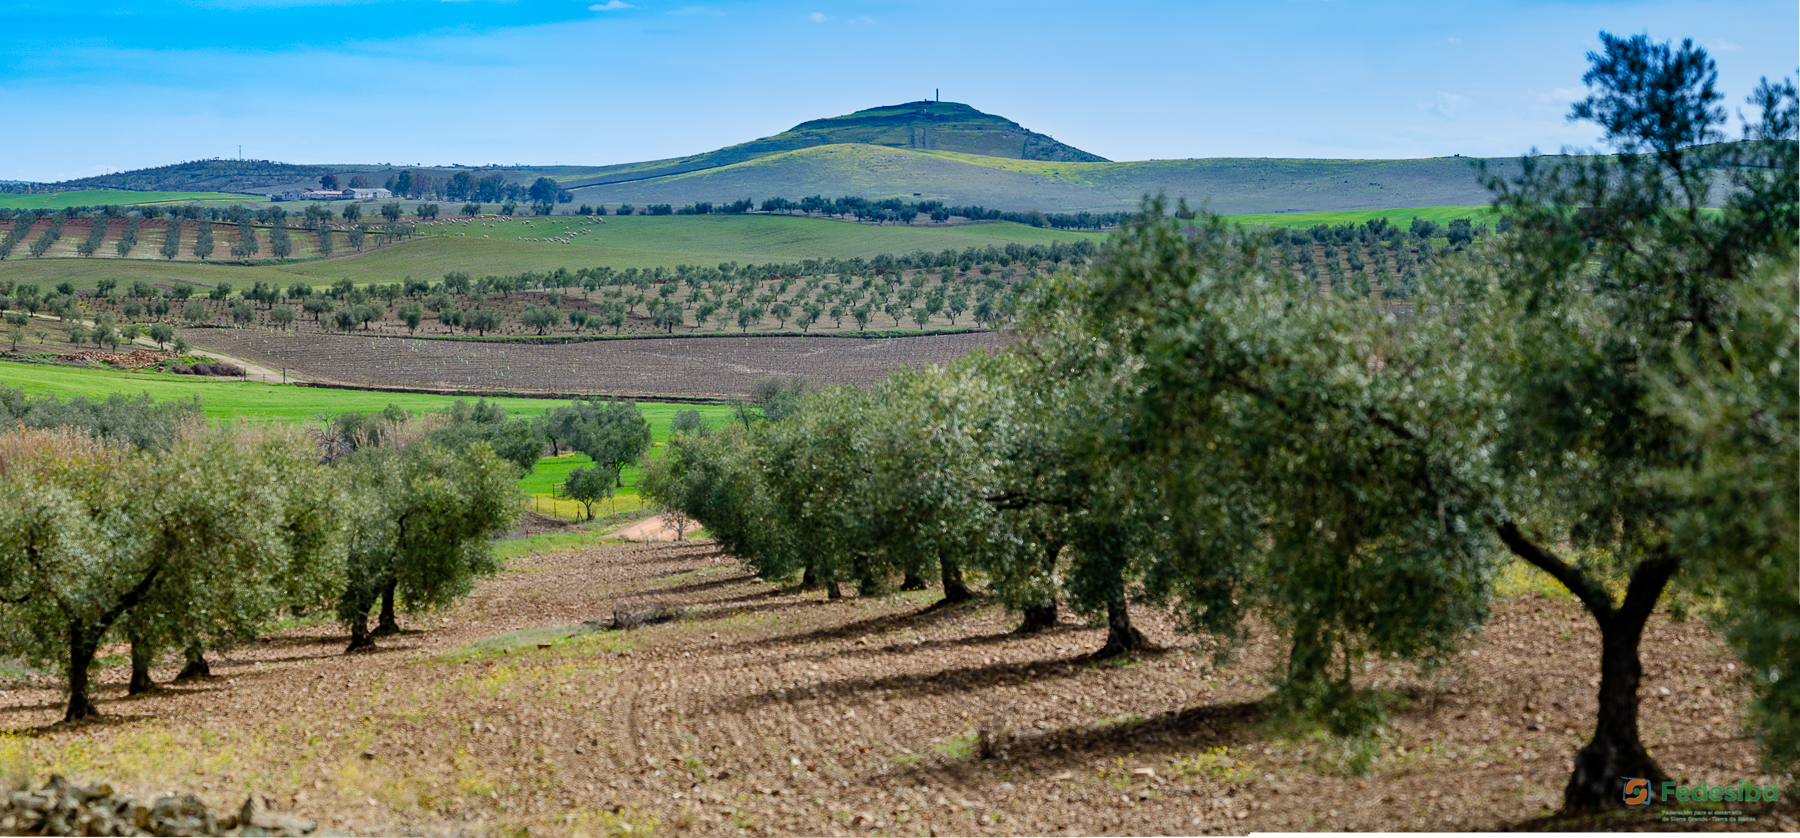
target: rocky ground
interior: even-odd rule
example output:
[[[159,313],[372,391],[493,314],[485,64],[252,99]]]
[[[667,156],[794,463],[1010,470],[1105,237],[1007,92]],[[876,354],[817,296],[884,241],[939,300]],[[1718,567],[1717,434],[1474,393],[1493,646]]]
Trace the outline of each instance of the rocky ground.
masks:
[[[1302,830],[1481,830],[1564,826],[1686,829],[1646,815],[1586,822],[1538,821],[1558,802],[1570,759],[1591,724],[1598,635],[1569,600],[1530,597],[1500,604],[1490,626],[1453,665],[1428,677],[1375,664],[1364,680],[1406,698],[1390,726],[1364,749],[1281,731],[1259,709],[1280,649],[1258,634],[1227,663],[1144,608],[1136,617],[1161,650],[1127,663],[1087,660],[1103,633],[1071,621],[1035,637],[1012,636],[1013,619],[991,603],[932,610],[933,591],[831,602],[762,583],[706,542],[617,545],[524,557],[452,612],[418,619],[372,654],[344,655],[345,635],[332,624],[298,625],[218,658],[215,679],[126,700],[121,667],[102,691],[103,720],[59,727],[58,693],[17,682],[0,696],[0,753],[30,754],[35,771],[109,782],[140,799],[190,791],[215,811],[235,812],[249,795],[327,832],[393,834],[1001,835],[1237,833]],[[1701,623],[1656,619],[1646,640],[1644,737],[1665,766],[1688,780],[1789,785],[1788,778],[1762,777],[1737,723],[1743,693],[1738,668]],[[1731,828],[1795,830],[1792,803],[1738,808],[1757,819]],[[639,628],[603,631],[620,617]]]

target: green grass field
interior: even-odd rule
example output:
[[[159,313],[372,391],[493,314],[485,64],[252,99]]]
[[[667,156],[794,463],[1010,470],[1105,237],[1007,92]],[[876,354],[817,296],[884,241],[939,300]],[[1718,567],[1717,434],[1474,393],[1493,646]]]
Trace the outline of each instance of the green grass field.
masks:
[[[932,227],[878,226],[814,218],[751,215],[606,217],[607,223],[582,226],[581,216],[478,220],[473,224],[424,226],[421,237],[330,259],[269,266],[237,266],[151,259],[13,257],[0,262],[0,280],[36,283],[46,289],[66,280],[78,288],[92,288],[100,278],[114,278],[126,285],[137,279],[160,285],[184,283],[210,287],[224,280],[241,289],[263,280],[283,287],[297,281],[323,285],[347,276],[357,283],[394,283],[408,276],[436,279],[454,269],[481,275],[605,266],[621,269],[694,264],[793,262],[811,258],[846,258],[1019,243],[1031,244],[1104,238],[1103,234],[1065,232],[1008,223]],[[560,237],[575,229],[592,230],[567,244],[519,239]]]
[[[334,417],[348,412],[376,412],[393,403],[413,413],[440,411],[452,405],[459,397],[418,394],[368,392],[229,381],[178,379],[169,376],[0,362],[0,386],[18,387],[34,395],[52,394],[64,399],[79,396],[100,399],[116,392],[147,393],[159,401],[199,396],[207,416],[220,419],[239,418],[295,422]],[[732,420],[734,408],[728,405],[696,405],[648,402],[637,405],[649,424],[656,447],[649,456],[654,457],[669,437],[675,413],[689,409],[700,409],[708,427],[718,427]],[[541,459],[534,471],[519,482],[528,495],[549,497],[573,469],[593,464],[587,456],[578,453]],[[490,400],[519,418],[531,418],[568,402],[550,399],[498,398]],[[603,508],[616,512],[641,507],[636,488],[641,469],[629,467],[622,472],[626,486],[618,491],[619,501]],[[536,503],[535,509],[573,519],[581,508],[572,502]]]
[[[238,417],[293,422],[348,413],[378,411],[393,403],[413,413],[441,411],[463,397],[426,394],[373,392],[221,380],[44,365],[0,362],[0,386],[19,387],[33,394],[52,394],[62,398],[81,396],[101,399],[115,392],[148,393],[157,400],[178,399],[199,396],[209,418]],[[687,409],[699,409],[712,427],[729,421],[733,408],[728,405],[694,405],[675,403],[640,403],[639,408],[649,422],[655,440],[667,439],[675,413]],[[489,398],[517,417],[532,418],[548,410],[568,403],[564,400],[525,398]]]
[[[879,226],[814,218],[754,215],[605,217],[606,224],[588,223],[580,216],[477,220],[473,223],[425,227],[427,237],[355,256],[282,267],[277,270],[329,280],[348,275],[356,281],[393,282],[407,275],[437,277],[453,269],[482,274],[599,266],[648,268],[681,264],[710,265],[734,261],[741,264],[797,261],[812,258],[842,258],[1021,243],[1036,244],[1104,237],[1097,233],[1072,233],[1005,223],[934,227]],[[572,237],[570,244],[521,240],[565,237],[577,230],[588,231]]]
[[[1492,223],[1499,215],[1488,206],[1441,206],[1392,209],[1297,213],[1284,213],[1226,216],[1226,220],[1246,226],[1307,227],[1318,225],[1362,224],[1377,218],[1384,218],[1403,229],[1407,228],[1413,217],[1443,225],[1454,219],[1466,218],[1476,223]]]
[[[183,204],[199,202],[264,203],[267,199],[252,195],[212,192],[94,190],[50,193],[18,194],[0,194],[0,207],[19,209],[60,209],[72,206],[140,205],[149,204]]]

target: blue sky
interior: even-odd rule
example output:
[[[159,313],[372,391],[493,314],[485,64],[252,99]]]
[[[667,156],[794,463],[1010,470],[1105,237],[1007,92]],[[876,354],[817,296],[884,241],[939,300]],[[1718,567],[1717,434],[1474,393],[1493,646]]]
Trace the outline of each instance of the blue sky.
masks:
[[[686,155],[774,133],[808,119],[942,94],[1113,160],[1209,157],[1351,157],[1488,156],[1593,144],[1593,129],[1564,119],[1600,30],[1697,40],[1719,63],[1722,87],[1735,107],[1761,76],[1793,76],[1800,61],[1800,9],[1793,0],[1698,3],[1641,2],[1262,0],[1255,2],[1097,2],[1090,0],[257,0],[0,0],[0,179],[52,180],[236,153],[294,162],[606,164]]]

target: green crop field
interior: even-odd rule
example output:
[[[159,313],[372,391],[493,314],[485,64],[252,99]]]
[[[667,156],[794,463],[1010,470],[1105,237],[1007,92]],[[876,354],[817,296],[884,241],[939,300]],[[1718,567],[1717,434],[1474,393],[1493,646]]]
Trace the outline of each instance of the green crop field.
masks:
[[[460,397],[419,394],[369,392],[242,382],[180,379],[157,375],[0,362],[0,386],[18,387],[33,395],[51,394],[63,398],[79,396],[100,399],[116,392],[147,393],[159,401],[199,396],[207,416],[220,419],[243,418],[295,422],[334,417],[349,412],[375,412],[393,403],[413,413],[444,410]],[[639,402],[639,411],[648,420],[655,446],[648,456],[655,457],[669,438],[675,413],[693,408],[702,412],[708,427],[718,427],[733,420],[735,408],[728,405],[698,405]],[[587,456],[577,453],[541,459],[532,473],[519,480],[526,494],[548,498],[573,469],[593,464]],[[531,418],[568,402],[550,399],[498,398],[490,400],[520,418]],[[642,470],[630,466],[621,472],[625,486],[618,491],[619,502],[604,509],[621,512],[640,507],[636,488]],[[572,519],[580,510],[576,503],[533,500],[538,511]]]
[[[1488,206],[1441,206],[1392,209],[1297,213],[1281,213],[1226,216],[1226,220],[1246,226],[1297,227],[1309,227],[1320,225],[1362,224],[1374,219],[1383,218],[1405,230],[1414,217],[1446,226],[1450,220],[1466,218],[1476,223],[1492,223],[1499,215]]]
[[[484,218],[467,225],[445,222],[421,226],[422,237],[326,259],[277,265],[239,266],[143,258],[33,258],[18,255],[0,262],[0,280],[37,283],[46,289],[66,280],[78,288],[92,288],[99,279],[142,280],[164,286],[181,283],[210,287],[223,280],[240,289],[262,280],[281,286],[300,281],[317,284],[348,277],[358,284],[396,282],[407,276],[435,278],[455,269],[481,275],[605,266],[621,269],[694,264],[791,262],[811,258],[846,258],[1019,243],[1032,244],[1105,238],[1103,234],[1067,232],[1008,223],[989,223],[936,227],[883,226],[795,216],[711,215],[606,217],[606,224],[584,224],[586,217]],[[577,229],[589,231],[568,244],[520,239],[562,237]]]
[[[797,261],[810,258],[838,258],[1019,243],[1032,244],[1105,238],[1102,234],[1066,232],[1006,223],[931,227],[881,226],[806,217],[753,215],[607,217],[603,225],[579,216],[555,216],[526,219],[478,219],[469,224],[443,224],[423,228],[426,237],[358,255],[285,266],[276,269],[321,281],[347,276],[358,282],[393,282],[408,276],[435,278],[454,269],[479,275],[583,267],[646,268],[681,264],[710,265],[734,261],[741,264]],[[520,239],[571,238],[571,244]]]
[[[199,202],[256,203],[266,202],[265,198],[253,195],[212,192],[163,191],[85,190],[48,193],[16,194],[0,194],[0,208],[27,209],[60,209],[73,206],[135,205],[154,204],[183,204]]]
[[[359,391],[224,380],[211,380],[107,370],[0,362],[0,386],[18,387],[34,394],[51,394],[65,398],[76,396],[103,398],[115,392],[146,393],[159,400],[200,397],[209,418],[248,418],[298,422],[321,416],[330,417],[353,411],[380,411],[391,403],[415,413],[443,410],[459,399],[473,400],[469,397]],[[711,427],[722,423],[731,416],[731,406],[666,403],[639,403],[640,411],[646,416],[656,440],[666,439],[675,413],[685,409],[700,409]],[[568,402],[559,399],[497,398],[490,400],[518,417],[530,418]]]

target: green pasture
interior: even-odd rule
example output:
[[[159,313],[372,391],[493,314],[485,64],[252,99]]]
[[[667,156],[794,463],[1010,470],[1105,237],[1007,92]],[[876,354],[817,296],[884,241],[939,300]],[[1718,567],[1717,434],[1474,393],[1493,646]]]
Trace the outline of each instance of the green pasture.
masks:
[[[407,276],[435,278],[455,269],[479,275],[604,266],[620,269],[702,265],[792,262],[808,259],[847,258],[1019,243],[1035,244],[1103,238],[1103,234],[1066,232],[1007,223],[944,226],[881,226],[798,216],[707,215],[703,216],[607,216],[603,225],[579,216],[475,219],[474,223],[420,227],[425,237],[356,255],[285,266],[275,269],[327,282],[347,275],[357,282],[395,282]],[[521,238],[568,238],[572,243],[525,241]]]
[[[374,392],[226,380],[210,380],[183,376],[0,362],[0,385],[21,388],[33,394],[51,394],[64,398],[79,396],[102,399],[115,392],[148,393],[158,401],[199,396],[209,418],[245,418],[295,422],[353,412],[381,411],[391,402],[413,413],[441,411],[458,400],[474,400],[472,396]],[[639,410],[649,422],[654,440],[667,440],[675,413],[689,408],[702,411],[710,428],[730,421],[733,408],[728,405],[695,405],[675,403],[639,403]],[[533,398],[488,398],[519,418],[533,418],[545,411],[566,404],[565,400]]]
[[[213,418],[242,418],[295,422],[356,412],[378,412],[391,403],[415,413],[444,410],[460,397],[420,394],[369,392],[225,380],[208,380],[170,375],[0,362],[0,385],[22,388],[33,394],[53,394],[63,398],[82,396],[99,399],[116,392],[147,393],[159,401],[200,396],[206,415]],[[516,415],[529,418],[563,403],[551,399],[500,398],[491,400]],[[666,434],[667,420],[662,423]]]
[[[169,261],[158,259],[87,257],[33,259],[16,253],[13,257],[0,262],[0,280],[11,280],[21,283],[35,283],[46,291],[63,282],[68,282],[78,289],[92,289],[101,278],[117,279],[125,288],[138,279],[163,288],[186,284],[209,289],[221,281],[230,282],[234,288],[248,288],[258,281],[279,283],[283,287],[296,281],[319,282],[312,278],[301,278],[273,267],[250,266],[233,266],[191,261]]]
[[[1245,226],[1307,228],[1322,224],[1335,226],[1347,223],[1359,225],[1378,218],[1383,218],[1405,230],[1414,217],[1446,226],[1452,220],[1465,218],[1477,223],[1491,223],[1499,218],[1498,212],[1488,206],[1437,206],[1393,209],[1292,213],[1277,213],[1225,216],[1226,220]]]
[[[0,207],[18,209],[59,209],[74,206],[139,205],[154,204],[185,204],[199,202],[252,203],[266,202],[265,198],[252,195],[212,192],[167,191],[83,190],[48,193],[18,194],[0,194]]]
[[[294,422],[333,417],[350,412],[379,412],[391,403],[414,413],[441,411],[463,397],[423,394],[371,392],[178,377],[168,375],[0,362],[0,386],[21,388],[34,395],[51,394],[63,398],[82,396],[100,400],[116,392],[147,393],[159,401],[199,396],[207,416],[221,419],[242,418]],[[655,457],[670,436],[672,420],[680,410],[700,409],[709,428],[732,422],[734,407],[727,405],[699,405],[639,402],[639,410],[649,423],[655,446],[648,456]],[[519,481],[527,494],[548,499],[571,470],[593,464],[586,455],[577,453],[541,459],[532,473]],[[489,398],[518,418],[532,418],[568,402],[554,399]],[[623,471],[624,487],[619,490],[617,502],[599,507],[608,514],[642,507],[636,489],[641,470],[631,466]],[[550,503],[533,497],[539,511],[573,519],[580,511],[579,505],[569,501]]]
[[[1019,243],[1035,244],[1105,237],[1098,233],[1072,233],[1008,223],[989,223],[941,227],[879,226],[796,216],[712,215],[606,217],[606,224],[587,224],[581,216],[477,219],[473,224],[421,226],[419,238],[325,259],[276,265],[241,266],[142,258],[34,258],[18,255],[0,262],[0,280],[35,283],[46,289],[66,281],[80,289],[93,288],[98,280],[109,277],[127,285],[138,279],[163,287],[183,283],[211,288],[222,280],[242,289],[262,280],[283,287],[297,281],[321,285],[347,277],[358,283],[392,283],[410,277],[438,279],[450,271],[467,271],[477,276],[604,266],[642,269],[690,264],[795,262],[811,258],[847,258]],[[565,237],[576,229],[592,231],[573,238],[573,244],[519,240]]]

